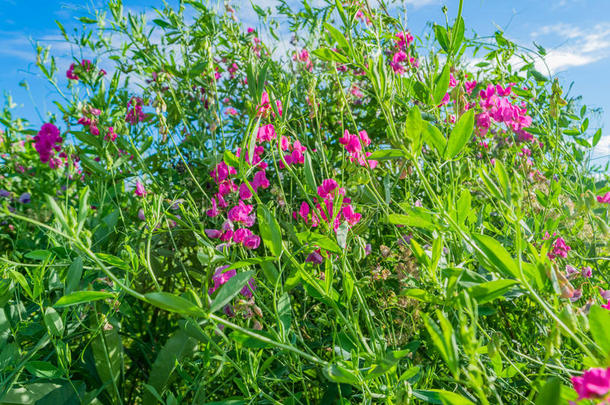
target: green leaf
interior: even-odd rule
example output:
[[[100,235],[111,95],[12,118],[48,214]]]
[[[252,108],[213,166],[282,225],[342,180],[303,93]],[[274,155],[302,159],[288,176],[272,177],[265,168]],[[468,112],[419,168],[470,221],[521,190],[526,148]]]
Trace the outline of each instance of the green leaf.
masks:
[[[98,22],[96,21],[98,20],[87,17],[82,17],[78,18],[78,20],[85,24],[94,24]]]
[[[28,252],[24,256],[24,257],[32,260],[43,261],[44,261],[50,258],[52,254],[50,251],[46,250],[36,250]]]
[[[205,311],[194,303],[182,297],[166,292],[154,292],[145,294],[145,300],[151,304],[157,307],[171,312],[175,312],[184,315],[196,317],[205,317],[206,315]]]
[[[456,20],[452,29],[451,36],[451,53],[456,54],[460,47],[464,37],[465,27],[464,21],[462,17],[460,17],[459,20]]]
[[[65,283],[65,293],[68,295],[75,291],[79,286],[81,280],[83,269],[83,259],[78,255],[71,264],[68,270]]]
[[[451,159],[460,153],[468,141],[471,139],[474,127],[474,110],[471,109],[461,116],[459,120],[451,132],[444,155],[445,159]]]
[[[415,154],[419,154],[421,147],[421,141],[422,143],[421,135],[423,126],[423,122],[419,108],[417,106],[413,106],[409,112],[406,119],[405,126],[407,134],[407,138],[411,141],[412,147],[412,152]]]
[[[172,26],[172,25],[165,21],[161,19],[153,19],[152,22],[160,27],[165,28],[171,28]]]
[[[323,235],[314,232],[308,231],[297,233],[297,237],[301,243],[311,245],[313,245],[331,252],[342,254],[342,249],[333,240]]]
[[[354,386],[359,387],[360,383],[358,378],[355,372],[344,367],[338,364],[330,363],[323,369],[323,373],[327,379],[333,382],[337,383],[341,383],[350,384]]]
[[[217,295],[210,305],[210,312],[212,313],[221,309],[231,301],[235,297],[254,275],[254,271],[247,271],[245,272],[238,273],[226,282],[220,289]]]
[[[519,283],[515,280],[501,279],[482,283],[468,288],[469,293],[480,305],[491,301],[503,295],[510,290],[511,287]]]
[[[459,373],[457,346],[455,335],[453,328],[449,322],[439,309],[436,313],[440,323],[440,327],[426,315],[424,319],[425,326],[434,344],[447,364],[454,377],[457,377]]]
[[[236,342],[245,348],[252,349],[256,349],[269,348],[274,346],[269,343],[253,337],[249,335],[239,331],[232,331],[229,336]],[[261,331],[255,332],[260,335],[264,336],[270,339],[273,339],[273,336],[267,332]]]
[[[257,212],[260,235],[265,245],[272,255],[279,257],[282,251],[282,238],[280,226],[274,216],[270,212],[266,206],[262,204],[258,206]]]
[[[608,325],[610,325],[610,311],[597,305],[593,305],[590,309],[588,318],[590,326],[591,333],[595,342],[604,352],[605,359],[610,357],[610,335],[607,331]]]
[[[444,27],[435,24],[434,27],[435,36],[437,41],[440,45],[443,50],[448,53],[450,52],[450,43],[447,31]]]
[[[113,399],[113,403],[118,403],[119,399],[114,389],[114,384],[118,384],[119,379],[122,373],[123,367],[123,348],[120,336],[116,327],[108,330],[102,329],[91,342],[91,347],[96,369],[99,377],[101,381],[107,384],[105,388],[108,393]]]
[[[110,265],[120,269],[123,270],[128,271],[130,270],[130,266],[124,261],[120,258],[110,254],[102,253],[96,253],[96,256],[103,261]]]
[[[413,85],[413,89],[415,93],[415,97],[420,101],[426,104],[430,102],[429,97],[430,99],[430,92],[428,88],[422,83],[418,81],[416,81]]]
[[[320,59],[326,61],[339,63],[344,64],[348,62],[347,58],[341,54],[330,49],[322,47],[311,52],[312,54],[316,56]]]
[[[540,392],[536,399],[535,404],[538,405],[559,405],[562,403],[561,396],[561,380],[556,377],[550,377],[547,381],[540,391]]]
[[[346,248],[347,242],[347,238],[349,229],[349,225],[345,220],[338,228],[336,231],[336,235],[337,241],[340,247],[344,250]]]
[[[597,145],[601,139],[602,135],[602,131],[600,127],[595,133],[592,140],[592,143],[591,143],[593,147],[597,146]]]
[[[115,298],[117,294],[113,293],[100,291],[78,291],[61,297],[55,304],[54,307],[61,307],[86,303],[108,298]]]
[[[517,264],[505,248],[497,241],[493,238],[486,235],[478,234],[471,235],[476,243],[483,252],[490,263],[495,266],[498,271],[502,274],[509,277],[513,277],[518,280],[520,277],[520,273]]]
[[[425,217],[414,213],[410,215],[396,214],[392,214],[388,215],[388,219],[389,223],[396,225],[402,225],[406,226],[422,228],[427,229],[435,229],[434,223]]]
[[[345,37],[345,35],[339,31],[339,30],[327,23],[324,23],[324,26],[331,36],[337,43],[338,47],[347,50],[349,50],[349,44]]]
[[[448,391],[442,390],[431,390],[438,394],[442,404],[445,405],[475,405],[473,402],[456,393]]]
[[[422,132],[423,140],[429,145],[433,147],[437,152],[440,156],[445,150],[447,142],[445,138],[439,129],[434,125],[427,121],[424,121]]]
[[[398,159],[405,158],[405,154],[402,150],[394,149],[386,149],[384,150],[378,150],[373,153],[367,158],[373,160],[379,160],[377,161],[383,160]]]
[[[50,363],[45,361],[31,361],[25,364],[25,368],[33,375],[37,377],[44,378],[49,378],[49,379],[61,377],[62,373],[57,367]]]
[[[291,327],[292,317],[292,309],[290,303],[290,296],[288,293],[284,293],[280,298],[277,303],[278,324],[283,336],[285,340]]]
[[[440,74],[435,79],[433,95],[433,100],[435,105],[439,105],[447,92],[449,87],[450,77],[450,65],[448,62],[444,67]]]
[[[152,386],[158,393],[162,393],[175,377],[174,372],[178,364],[185,359],[190,358],[195,352],[197,341],[191,337],[182,329],[178,329],[165,343],[157,355],[155,360],[151,368],[148,379],[148,385]],[[150,391],[145,391],[142,400],[142,404],[152,404],[156,403],[154,396]]]
[[[19,387],[15,387],[8,390],[5,395],[0,397],[0,403],[3,405],[14,405],[33,404],[51,392],[61,387],[61,384],[49,383],[32,383]]]
[[[44,318],[45,323],[49,332],[50,336],[60,337],[63,335],[64,329],[63,321],[57,312],[53,307],[47,307],[45,311]]]

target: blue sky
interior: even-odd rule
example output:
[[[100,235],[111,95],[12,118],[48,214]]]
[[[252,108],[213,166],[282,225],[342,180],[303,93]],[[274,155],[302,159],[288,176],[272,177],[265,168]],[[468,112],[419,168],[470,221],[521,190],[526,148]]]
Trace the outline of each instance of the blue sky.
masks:
[[[572,94],[582,94],[584,103],[591,107],[601,108],[606,113],[593,119],[591,127],[603,127],[604,136],[593,154],[596,163],[607,161],[610,150],[610,0],[465,0],[463,13],[468,31],[475,31],[481,36],[489,35],[499,28],[505,31],[506,37],[530,48],[534,40],[548,50],[547,64],[566,86],[573,82]],[[33,125],[38,126],[48,111],[53,110],[52,100],[56,98],[52,91],[39,76],[33,63],[35,55],[31,40],[47,45],[51,45],[53,54],[57,55],[60,70],[65,71],[71,61],[69,48],[62,44],[58,29],[54,21],[59,20],[68,30],[81,25],[75,18],[85,15],[102,1],[79,2],[56,0],[0,0],[0,91],[9,91],[18,106],[16,114],[30,119]],[[446,4],[452,17],[456,14],[458,0],[405,0],[409,29],[418,36],[426,32],[428,21],[442,22],[444,18],[440,7]],[[137,11],[150,10],[152,6],[162,7],[162,0],[123,0],[124,7]],[[242,5],[239,14],[242,21],[252,24],[255,17],[246,1],[233,2]],[[264,7],[272,6],[275,0],[254,1]],[[25,79],[28,84],[30,92],[18,84]]]

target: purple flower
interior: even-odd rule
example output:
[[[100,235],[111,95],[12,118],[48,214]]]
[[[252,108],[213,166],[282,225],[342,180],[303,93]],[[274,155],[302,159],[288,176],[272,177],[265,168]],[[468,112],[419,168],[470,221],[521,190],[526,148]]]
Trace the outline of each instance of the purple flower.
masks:
[[[222,233],[220,230],[213,229],[205,229],[205,232],[208,237],[212,239],[216,239],[221,237]]]
[[[579,300],[582,296],[582,290],[580,289],[575,289],[573,292],[572,297],[570,297],[570,301],[573,302],[575,302]]]
[[[566,265],[565,269],[566,271],[566,276],[569,278],[574,276],[579,273],[579,270],[573,266],[569,265]]]
[[[21,194],[18,201],[22,204],[27,204],[31,202],[31,196],[28,192]]]
[[[9,191],[2,189],[0,189],[0,197],[9,198],[10,198],[11,194]]]
[[[138,217],[141,221],[145,221],[146,219],[145,214],[143,209],[139,209],[138,213]]]
[[[323,257],[320,253],[319,250],[318,250],[309,254],[307,258],[306,257],[306,262],[310,262],[314,264],[314,265],[318,265],[323,263]]]
[[[592,271],[591,267],[587,266],[583,268],[581,273],[584,278],[588,278],[592,277]]]
[[[600,294],[604,300],[610,300],[610,290],[603,290],[600,286],[599,290]]]

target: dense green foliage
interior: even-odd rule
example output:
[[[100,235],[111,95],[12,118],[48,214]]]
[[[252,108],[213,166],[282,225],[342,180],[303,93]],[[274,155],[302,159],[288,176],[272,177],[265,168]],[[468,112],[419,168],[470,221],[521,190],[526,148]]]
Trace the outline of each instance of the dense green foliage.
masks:
[[[112,0],[105,13],[81,18],[82,30],[64,36],[78,51],[66,77],[48,49],[39,48],[38,67],[56,90],[58,111],[43,128],[13,117],[8,106],[0,116],[0,403],[73,404],[184,404],[505,403],[559,404],[578,399],[571,380],[587,369],[610,367],[609,310],[609,256],[608,171],[590,166],[587,153],[600,139],[601,131],[590,131],[587,110],[578,99],[564,99],[560,83],[533,67],[545,50],[525,51],[498,32],[491,39],[470,35],[460,10],[444,25],[431,25],[428,38],[412,38],[394,6],[331,2],[322,8],[280,6],[274,16],[255,6],[263,31],[242,27],[229,5],[220,12],[196,0],[182,0],[180,9],[160,8],[152,22],[124,12],[120,0]]]

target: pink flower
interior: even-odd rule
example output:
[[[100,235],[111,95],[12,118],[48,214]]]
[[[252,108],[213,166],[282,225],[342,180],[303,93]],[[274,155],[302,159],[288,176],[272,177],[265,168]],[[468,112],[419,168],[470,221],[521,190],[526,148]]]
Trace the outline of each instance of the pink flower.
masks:
[[[79,78],[74,72],[75,65],[76,64],[72,63],[69,68],[66,72],[66,77],[70,80],[79,80]]]
[[[236,243],[242,243],[248,237],[252,235],[252,233],[249,229],[245,228],[239,228],[233,232],[233,241]]]
[[[139,209],[138,212],[138,217],[141,221],[145,221],[146,219],[145,213],[143,209]]]
[[[277,137],[273,124],[269,124],[261,127],[259,127],[257,134],[257,141],[260,142],[270,141],[274,139]]]
[[[325,179],[320,186],[317,187],[318,195],[322,198],[327,198],[332,192],[334,190],[338,187],[338,183],[333,179]]]
[[[217,206],[217,203],[216,198],[213,197],[212,200],[212,208],[206,211],[206,215],[209,217],[216,217],[219,213]]]
[[[456,87],[457,85],[457,81],[453,75],[453,74],[450,73],[450,77],[449,86],[452,87]]]
[[[252,193],[246,184],[247,183],[242,183],[239,188],[239,197],[243,200],[247,200],[251,198],[252,198],[253,194]]]
[[[598,287],[599,289],[600,295],[601,295],[603,299],[608,300],[606,301],[610,300],[610,290],[604,290],[600,287]]]
[[[603,203],[610,204],[610,191],[608,191],[605,195],[601,196],[597,196],[597,200],[599,203]]]
[[[41,128],[41,129],[34,138],[34,146],[39,155],[41,162],[46,163],[50,161],[55,152],[59,152],[61,149],[60,145],[63,140],[57,127],[50,123],[45,123]]]
[[[255,173],[253,181],[251,183],[252,187],[256,190],[260,187],[264,189],[268,188],[270,185],[269,181],[266,177],[266,170],[262,170]]]
[[[605,305],[601,305],[601,307],[606,309],[610,310],[610,298],[607,303]]]
[[[475,81],[469,81],[471,82],[466,81],[465,84],[465,89],[468,94],[471,94],[474,89],[476,88],[477,82]]]
[[[303,201],[300,207],[299,212],[299,216],[307,223],[310,210],[310,208],[308,204],[304,201]]]
[[[592,268],[588,266],[584,267],[583,266],[581,273],[582,277],[587,278],[591,278],[592,276]]]
[[[558,238],[557,238],[553,244],[551,252],[548,253],[548,258],[553,259],[558,256],[563,258],[567,258],[568,253],[571,249],[571,247],[567,245],[564,239],[560,237]]]
[[[238,204],[229,210],[228,215],[228,219],[234,222],[241,222],[247,225],[251,220],[249,216],[254,206],[245,204],[241,199]]]
[[[216,268],[214,275],[212,277],[213,286],[208,290],[209,295],[213,294],[221,286],[230,280],[234,276],[236,275],[236,270],[232,269],[225,272],[222,272],[230,265],[227,265]]]
[[[358,135],[351,135],[346,128],[343,137],[339,138],[339,142],[344,145],[346,150],[350,153],[356,153],[360,151],[362,147],[361,146],[360,139]]]
[[[246,237],[243,242],[244,247],[245,247],[252,250],[257,249],[260,245],[261,238],[257,235],[251,235],[247,237]]]
[[[136,186],[134,192],[135,195],[139,197],[145,196],[147,193],[147,192],[143,184],[138,180],[136,182]]]
[[[578,394],[578,399],[594,399],[603,397],[610,392],[610,368],[605,369],[601,368],[593,368],[584,372],[583,376],[577,377],[572,377],[571,380],[575,389]]]
[[[354,212],[352,207],[350,204],[346,205],[342,208],[342,212],[343,216],[347,222],[351,225],[355,225],[359,222],[361,218],[361,214],[357,213]]]
[[[108,141],[114,142],[116,140],[117,136],[118,135],[114,132],[113,127],[108,127],[106,134],[104,138],[107,142]]]

